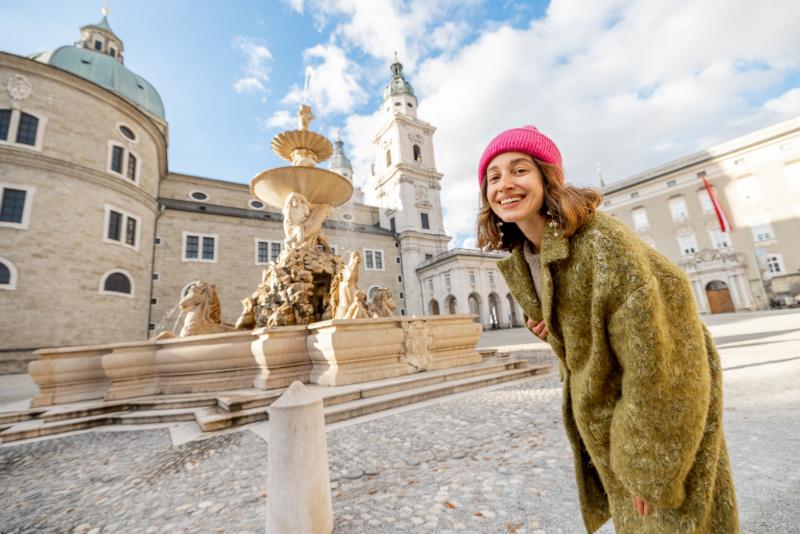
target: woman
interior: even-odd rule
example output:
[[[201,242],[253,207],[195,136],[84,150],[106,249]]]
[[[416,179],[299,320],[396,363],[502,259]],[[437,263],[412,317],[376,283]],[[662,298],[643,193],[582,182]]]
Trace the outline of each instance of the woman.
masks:
[[[560,152],[554,142],[531,126],[504,131],[489,143],[481,158],[478,172],[482,204],[478,222],[478,244],[486,249],[512,252],[497,264],[534,333],[547,341],[559,359],[563,386],[563,419],[573,451],[580,504],[587,532],[594,532],[611,517],[618,533],[737,533],[739,529],[735,494],[722,427],[722,391],[720,359],[710,336],[700,319],[687,278],[679,268],[643,242],[616,219],[596,210],[602,195],[591,190],[565,185]]]

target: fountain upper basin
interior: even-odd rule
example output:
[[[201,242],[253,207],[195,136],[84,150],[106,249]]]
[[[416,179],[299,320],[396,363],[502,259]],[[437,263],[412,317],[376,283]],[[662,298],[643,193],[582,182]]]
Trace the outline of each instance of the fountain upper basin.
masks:
[[[259,199],[273,206],[283,206],[286,197],[293,192],[299,192],[314,204],[328,204],[335,207],[344,203],[352,196],[353,186],[349,180],[335,172],[314,167],[298,166],[286,166],[272,169],[259,173],[250,182],[250,192]]]

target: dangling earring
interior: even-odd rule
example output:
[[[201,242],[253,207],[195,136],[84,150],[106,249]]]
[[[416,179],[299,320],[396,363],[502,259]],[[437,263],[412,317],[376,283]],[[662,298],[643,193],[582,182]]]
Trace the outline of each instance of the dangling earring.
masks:
[[[499,222],[498,220],[499,234],[502,241],[502,237],[503,239],[504,234],[502,230],[503,222],[501,219]]]
[[[555,230],[559,227],[558,222],[554,219],[552,217],[552,214],[550,210],[547,211],[547,216],[551,218],[550,223],[549,221],[548,226],[554,230],[554,233],[555,237],[559,237],[559,232]]]

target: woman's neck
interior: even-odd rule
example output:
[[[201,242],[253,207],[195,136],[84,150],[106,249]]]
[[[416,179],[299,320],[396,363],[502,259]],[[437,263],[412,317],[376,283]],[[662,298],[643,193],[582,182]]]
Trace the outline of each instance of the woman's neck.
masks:
[[[544,216],[537,213],[536,215],[516,223],[522,233],[534,246],[534,252],[539,253],[541,249],[541,243],[546,227],[546,220]]]

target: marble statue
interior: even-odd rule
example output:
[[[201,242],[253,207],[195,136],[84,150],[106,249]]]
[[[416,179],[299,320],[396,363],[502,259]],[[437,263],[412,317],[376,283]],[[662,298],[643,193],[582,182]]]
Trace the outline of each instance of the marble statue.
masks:
[[[357,251],[352,251],[350,258],[346,266],[337,274],[331,287],[331,301],[336,305],[333,309],[333,319],[342,319],[346,318],[348,310],[356,299],[357,286],[361,260],[361,254]]]
[[[286,248],[308,248],[314,250],[319,243],[325,250],[330,250],[330,246],[321,232],[322,223],[332,209],[332,206],[325,204],[319,205],[310,203],[303,194],[292,192],[287,197],[283,207],[285,242]]]
[[[355,293],[355,298],[348,308],[346,313],[343,319],[353,319],[368,318],[370,317],[369,306],[367,302],[367,297],[364,291],[359,289]]]
[[[369,316],[374,318],[385,317],[395,317],[395,311],[397,306],[388,288],[383,287],[378,289],[372,301],[369,306]]]
[[[178,306],[184,316],[183,325],[179,332],[178,337],[219,333],[231,330],[230,326],[222,323],[220,301],[215,285],[204,281],[197,280],[190,284],[185,295],[180,301]],[[170,331],[165,331],[158,334],[155,338],[160,339],[175,337],[174,333]]]

